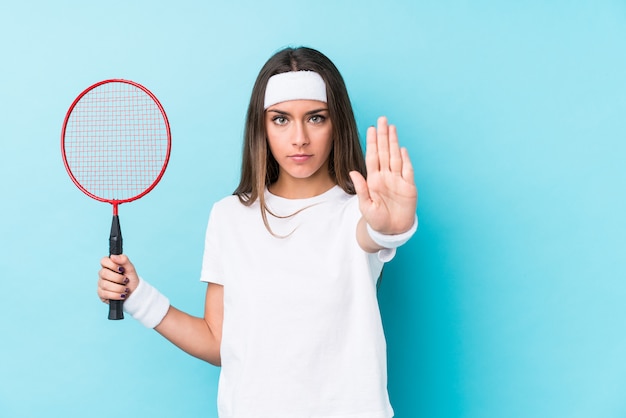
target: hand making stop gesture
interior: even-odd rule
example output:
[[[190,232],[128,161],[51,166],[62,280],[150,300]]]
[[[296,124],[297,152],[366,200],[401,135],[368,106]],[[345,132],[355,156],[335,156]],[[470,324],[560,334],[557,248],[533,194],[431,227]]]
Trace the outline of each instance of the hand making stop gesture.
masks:
[[[373,230],[385,235],[394,235],[406,232],[414,225],[417,203],[417,190],[415,185],[413,168],[406,149],[399,146],[397,132],[394,125],[388,125],[386,117],[379,117],[377,127],[367,128],[366,155],[367,180],[359,173],[355,171],[350,173],[359,201],[359,206],[364,220]]]

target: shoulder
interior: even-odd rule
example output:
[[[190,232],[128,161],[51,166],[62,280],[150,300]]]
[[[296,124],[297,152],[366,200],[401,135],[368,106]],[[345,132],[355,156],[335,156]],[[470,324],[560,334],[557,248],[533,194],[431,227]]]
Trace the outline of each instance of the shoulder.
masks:
[[[212,210],[220,210],[224,211],[239,210],[247,210],[251,208],[258,208],[258,200],[254,202],[250,205],[246,205],[240,200],[239,196],[235,195],[229,195],[217,201],[213,205]]]
[[[215,202],[213,206],[214,208],[217,207],[235,207],[238,205],[244,206],[237,195],[228,195]]]
[[[255,201],[251,206],[247,206],[242,203],[237,195],[229,195],[213,203],[210,212],[209,219],[218,219],[222,220],[226,218],[231,218],[240,216],[244,213],[250,212],[252,208],[256,208],[255,211],[258,211],[258,205]]]

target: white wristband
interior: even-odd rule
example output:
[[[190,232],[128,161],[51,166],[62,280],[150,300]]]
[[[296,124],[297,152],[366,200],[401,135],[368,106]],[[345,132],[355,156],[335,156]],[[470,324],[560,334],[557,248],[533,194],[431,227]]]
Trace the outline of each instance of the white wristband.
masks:
[[[123,310],[129,314],[147,328],[155,328],[162,320],[168,312],[170,304],[168,299],[155,288],[139,277],[139,285],[123,303]]]
[[[416,214],[415,217],[414,222],[411,228],[407,231],[403,233],[395,235],[386,235],[378,232],[372,229],[369,224],[366,224],[367,231],[372,240],[377,244],[384,248],[395,248],[399,247],[407,242],[413,235],[416,231],[418,226],[418,219]]]

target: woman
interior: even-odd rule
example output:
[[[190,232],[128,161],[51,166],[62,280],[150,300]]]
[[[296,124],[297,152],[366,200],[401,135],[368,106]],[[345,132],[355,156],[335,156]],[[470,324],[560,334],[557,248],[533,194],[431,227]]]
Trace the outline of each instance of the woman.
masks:
[[[241,179],[236,192],[213,205],[207,228],[201,279],[207,283],[204,318],[193,317],[169,305],[168,299],[139,277],[133,265],[125,255],[102,258],[97,293],[102,300],[125,299],[124,310],[190,354],[222,367],[218,393],[218,408],[220,418],[309,417],[392,418],[393,414],[386,390],[386,347],[376,296],[376,283],[384,263],[392,259],[396,248],[408,240],[417,229],[417,192],[407,151],[399,146],[395,128],[382,116],[367,132],[367,148],[364,160],[352,108],[343,79],[334,64],[324,55],[310,48],[287,48],[273,55],[261,69],[253,89],[246,120]]]

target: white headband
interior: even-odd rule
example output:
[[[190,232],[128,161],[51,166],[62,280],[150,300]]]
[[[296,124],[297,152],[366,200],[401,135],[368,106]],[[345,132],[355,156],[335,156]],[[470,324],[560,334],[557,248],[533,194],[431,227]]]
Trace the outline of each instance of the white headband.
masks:
[[[266,88],[264,102],[264,109],[281,102],[293,100],[315,100],[327,103],[327,99],[325,82],[318,73],[311,71],[292,71],[283,73],[277,74],[269,78]]]

